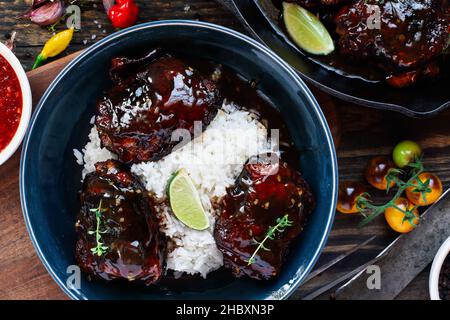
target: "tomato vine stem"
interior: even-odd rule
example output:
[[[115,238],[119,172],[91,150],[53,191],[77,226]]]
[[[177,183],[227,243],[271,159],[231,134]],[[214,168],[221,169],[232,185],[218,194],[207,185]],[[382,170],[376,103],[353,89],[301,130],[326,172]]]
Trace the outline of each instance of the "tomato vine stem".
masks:
[[[374,205],[371,200],[370,195],[366,192],[357,197],[356,203],[357,209],[365,217],[358,225],[358,229],[373,221],[376,217],[385,212],[385,210],[391,207],[395,208],[405,214],[404,220],[409,221],[413,226],[417,225],[413,222],[415,218],[414,212],[417,208],[417,205],[410,209],[404,210],[395,204],[396,202],[407,188],[414,187],[415,192],[420,192],[424,198],[427,193],[431,192],[427,182],[423,182],[418,179],[419,175],[424,172],[424,167],[421,159],[417,158],[414,162],[408,165],[411,169],[409,173],[409,178],[407,181],[403,181],[399,176],[404,172],[398,169],[390,169],[386,178],[389,186],[390,181],[394,181],[397,188],[395,195],[389,201],[382,205]],[[387,192],[390,191],[388,187]]]

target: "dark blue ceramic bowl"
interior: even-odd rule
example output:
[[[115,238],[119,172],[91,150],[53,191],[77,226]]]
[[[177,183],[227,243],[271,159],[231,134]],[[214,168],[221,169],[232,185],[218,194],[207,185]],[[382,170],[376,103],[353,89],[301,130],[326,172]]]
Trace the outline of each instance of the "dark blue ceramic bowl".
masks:
[[[88,49],[67,66],[51,85],[42,98],[32,119],[23,147],[20,172],[21,202],[28,231],[38,254],[48,271],[65,292],[73,299],[282,299],[288,297],[305,278],[317,259],[325,243],[333,221],[337,192],[337,162],[332,138],[324,117],[314,97],[296,73],[271,51],[249,38],[232,30],[211,24],[189,21],[160,21],[136,26],[111,35]],[[73,269],[67,267],[75,264],[74,254],[75,238],[74,226],[76,214],[79,207],[78,198],[81,170],[73,155],[73,148],[80,149],[86,144],[91,125],[89,121],[95,112],[95,101],[109,85],[108,71],[111,57],[157,46],[166,47],[227,65],[248,79],[259,79],[259,88],[280,110],[301,153],[301,170],[312,188],[317,199],[317,205],[304,231],[294,244],[280,276],[276,281],[260,282],[248,279],[233,279],[224,271],[215,272],[206,280],[183,280],[176,285],[164,289],[134,285],[130,283],[112,283],[90,282],[82,275],[80,289],[69,286]]]

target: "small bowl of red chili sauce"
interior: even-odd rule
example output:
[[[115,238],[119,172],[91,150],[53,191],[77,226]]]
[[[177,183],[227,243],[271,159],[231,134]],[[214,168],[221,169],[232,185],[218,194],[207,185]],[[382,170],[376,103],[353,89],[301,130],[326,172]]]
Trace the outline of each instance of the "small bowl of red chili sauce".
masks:
[[[0,165],[7,161],[16,151],[24,138],[30,118],[32,109],[32,100],[29,82],[25,72],[20,63],[13,53],[4,45],[0,42]]]

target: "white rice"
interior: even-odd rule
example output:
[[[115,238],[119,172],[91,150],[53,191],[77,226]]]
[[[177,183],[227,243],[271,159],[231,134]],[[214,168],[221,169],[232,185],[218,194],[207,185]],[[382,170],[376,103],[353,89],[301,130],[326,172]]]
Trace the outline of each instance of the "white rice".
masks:
[[[156,162],[149,162],[132,165],[131,171],[141,178],[147,190],[152,193],[160,200],[165,200],[167,183],[172,174],[183,167],[188,172],[199,193],[204,208],[210,221],[210,229],[199,231],[188,228],[175,217],[168,206],[162,204],[158,213],[162,219],[161,231],[171,240],[171,247],[166,260],[168,269],[189,274],[201,274],[204,278],[210,272],[215,270],[223,265],[223,258],[221,253],[217,248],[213,235],[215,214],[212,203],[225,195],[227,187],[233,184],[248,158],[269,149],[269,144],[267,140],[267,129],[249,113],[245,111],[236,110],[231,103],[224,107],[201,135],[181,148],[175,149],[167,156]],[[90,142],[83,148],[83,159],[84,163],[83,176],[87,173],[95,170],[94,164],[99,161],[103,161],[116,156],[101,146],[97,130],[93,127],[89,136]],[[80,154],[74,151],[75,156],[79,162]]]
[[[84,167],[82,173],[83,180],[85,176],[88,173],[95,171],[95,163],[102,161],[105,161],[109,159],[117,159],[116,155],[105,148],[101,148],[101,141],[99,137],[98,132],[94,124],[89,134],[89,141],[83,149],[82,148]],[[77,159],[78,163],[80,157],[78,149],[74,149],[74,154]]]

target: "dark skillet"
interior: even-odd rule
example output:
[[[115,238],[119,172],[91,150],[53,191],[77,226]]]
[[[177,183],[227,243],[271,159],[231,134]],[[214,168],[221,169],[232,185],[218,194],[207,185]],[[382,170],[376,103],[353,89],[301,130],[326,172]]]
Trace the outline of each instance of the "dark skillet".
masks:
[[[295,46],[282,30],[276,20],[278,12],[274,6],[270,7],[270,1],[246,0],[218,0],[233,10],[256,39],[268,46],[277,54],[295,68],[305,80],[326,92],[344,100],[366,106],[382,109],[397,111],[409,116],[418,117],[426,117],[435,115],[446,108],[450,106],[449,73],[448,67],[441,72],[446,76],[433,80],[424,81],[407,88],[398,89],[391,87],[383,82],[363,80],[359,78],[340,74],[333,70],[329,70],[324,64],[312,57],[308,56]]]

